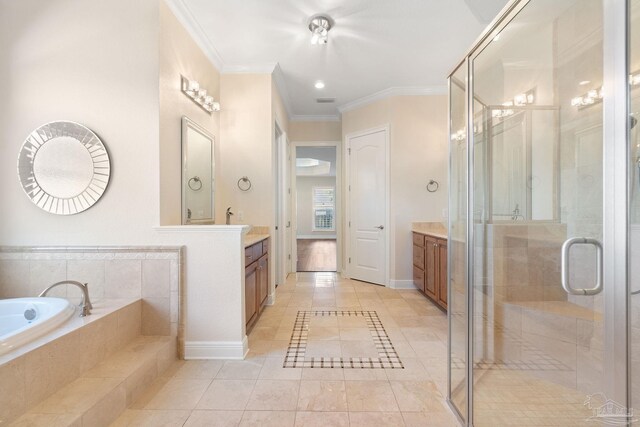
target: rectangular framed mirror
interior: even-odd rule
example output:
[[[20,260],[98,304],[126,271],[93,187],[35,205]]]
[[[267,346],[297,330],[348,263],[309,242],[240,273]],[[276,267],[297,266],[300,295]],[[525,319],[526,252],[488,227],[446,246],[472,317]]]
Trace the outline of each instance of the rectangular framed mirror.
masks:
[[[214,218],[214,138],[212,134],[184,115],[182,121],[182,224],[191,224],[214,223]]]

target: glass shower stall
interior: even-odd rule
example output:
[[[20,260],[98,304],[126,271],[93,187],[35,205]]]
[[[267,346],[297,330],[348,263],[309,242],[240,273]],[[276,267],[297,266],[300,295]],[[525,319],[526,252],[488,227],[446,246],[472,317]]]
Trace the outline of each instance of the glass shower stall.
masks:
[[[449,212],[449,319],[448,402],[463,424],[471,426],[580,425],[630,425],[640,418],[640,135],[640,0],[520,0],[509,2],[449,76],[450,179]]]

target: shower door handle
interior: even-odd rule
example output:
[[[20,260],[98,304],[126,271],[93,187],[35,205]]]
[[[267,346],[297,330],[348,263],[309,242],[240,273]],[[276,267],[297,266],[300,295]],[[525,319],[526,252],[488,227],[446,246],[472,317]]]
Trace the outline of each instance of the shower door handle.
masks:
[[[603,250],[602,245],[597,239],[580,237],[572,238],[565,241],[562,246],[561,257],[561,280],[563,288],[568,294],[588,296],[597,294],[601,292],[603,288]],[[595,246],[596,250],[596,283],[594,288],[573,288],[570,284],[570,264],[569,257],[571,247],[576,244],[587,244]]]

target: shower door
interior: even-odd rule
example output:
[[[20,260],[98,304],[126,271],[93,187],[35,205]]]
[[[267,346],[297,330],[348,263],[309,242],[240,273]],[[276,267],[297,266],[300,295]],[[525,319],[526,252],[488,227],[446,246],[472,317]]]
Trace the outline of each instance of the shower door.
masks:
[[[631,0],[629,6],[629,48],[628,73],[630,80],[628,85],[630,109],[629,136],[629,204],[630,210],[629,214],[630,276],[630,285],[628,290],[630,302],[629,307],[629,312],[630,325],[629,329],[630,345],[630,395],[630,406],[640,412],[640,126],[638,122],[640,118],[640,0]]]
[[[450,82],[451,170],[451,209],[467,206],[464,264],[450,252],[450,281],[455,281],[455,268],[467,268],[465,287],[452,296],[468,301],[450,314],[450,380],[449,401],[468,426],[550,425],[625,425],[634,417],[628,407],[640,407],[640,357],[630,350],[640,347],[640,150],[635,119],[629,119],[626,99],[640,112],[640,93],[635,94],[634,86],[640,86],[640,29],[634,28],[636,16],[640,24],[640,0],[526,0],[512,1],[451,77],[466,71],[466,125],[460,134],[454,129],[456,94]],[[453,173],[464,164],[469,176],[465,186],[455,185]],[[454,139],[465,136],[466,164],[460,160]],[[630,17],[630,57],[626,55],[626,19]],[[451,216],[452,229],[465,229]],[[466,330],[459,325],[466,320]]]

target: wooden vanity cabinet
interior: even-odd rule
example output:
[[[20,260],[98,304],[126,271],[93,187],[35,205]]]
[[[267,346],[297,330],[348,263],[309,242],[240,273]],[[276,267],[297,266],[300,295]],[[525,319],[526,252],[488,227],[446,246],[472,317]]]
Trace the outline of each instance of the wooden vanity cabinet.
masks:
[[[413,280],[414,284],[420,291],[425,292],[425,236],[421,234],[415,233],[413,235]]]
[[[438,239],[437,244],[438,253],[437,257],[438,261],[437,280],[438,291],[437,302],[445,309],[447,309],[448,300],[447,297],[447,258],[448,254],[447,247],[447,240]]]
[[[253,263],[245,268],[245,317],[247,326],[254,321],[257,313],[257,308],[256,299],[258,276],[257,271],[258,263]]]
[[[437,273],[438,265],[438,261],[437,259],[438,255],[437,240],[430,236],[425,236],[425,286],[424,290],[425,294],[434,300],[438,299]]]
[[[257,283],[258,305],[260,306],[264,305],[268,295],[269,283],[268,255],[266,254],[260,258],[257,263]]]
[[[415,286],[438,305],[447,310],[447,240],[433,236],[413,232],[413,278]]]
[[[269,289],[269,238],[245,248],[245,315],[247,330],[256,321],[267,300]]]

